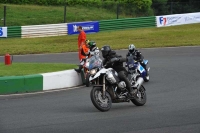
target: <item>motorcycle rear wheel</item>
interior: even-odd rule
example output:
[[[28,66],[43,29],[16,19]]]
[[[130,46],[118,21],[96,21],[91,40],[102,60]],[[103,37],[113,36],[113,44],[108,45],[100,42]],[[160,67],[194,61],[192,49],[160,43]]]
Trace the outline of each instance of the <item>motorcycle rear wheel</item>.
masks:
[[[106,93],[106,97],[107,98],[103,99],[102,94],[102,87],[93,87],[93,88],[90,93],[90,97],[93,104],[98,110],[104,112],[110,110],[110,109],[112,105],[112,101],[109,93],[107,91]]]
[[[144,86],[142,84],[138,91],[137,95],[135,99],[131,99],[132,103],[136,105],[137,106],[143,106],[146,102],[147,98]]]

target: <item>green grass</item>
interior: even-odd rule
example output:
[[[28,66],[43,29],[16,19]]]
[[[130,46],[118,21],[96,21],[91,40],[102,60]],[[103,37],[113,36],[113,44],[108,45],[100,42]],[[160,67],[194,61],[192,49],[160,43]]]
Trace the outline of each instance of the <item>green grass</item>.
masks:
[[[64,23],[64,6],[48,6],[28,5],[22,5],[4,4],[0,4],[0,19],[3,18],[4,5],[8,6],[7,7],[6,16],[6,26],[19,26],[32,25],[51,24]],[[111,12],[105,9],[101,8],[86,7],[80,6],[75,6],[73,7],[67,7],[66,14],[66,22],[73,22],[88,21],[103,20],[112,19],[116,19],[116,12]],[[123,18],[129,17],[124,15],[121,15],[118,17]],[[4,21],[0,22],[0,26],[3,26],[3,22]]]
[[[93,34],[87,34],[87,39],[96,41],[98,47],[101,47],[106,44],[110,45],[114,49],[120,49],[127,48],[129,44],[134,43],[138,49],[139,48],[164,47],[177,46],[189,46],[200,45],[200,24],[192,24],[188,25],[174,26],[169,27],[157,28],[142,28],[136,29],[120,30],[104,32],[101,32]],[[27,54],[50,53],[57,53],[70,52],[77,51],[77,35],[69,35],[65,36],[50,37],[36,38],[12,38],[0,39],[0,55],[4,55],[8,53],[12,55],[15,54]]]
[[[35,74],[51,72],[66,70],[75,68],[78,67],[74,64],[55,63],[14,63],[10,65],[5,65],[1,63],[0,66],[0,77],[3,76],[17,76],[26,75]]]

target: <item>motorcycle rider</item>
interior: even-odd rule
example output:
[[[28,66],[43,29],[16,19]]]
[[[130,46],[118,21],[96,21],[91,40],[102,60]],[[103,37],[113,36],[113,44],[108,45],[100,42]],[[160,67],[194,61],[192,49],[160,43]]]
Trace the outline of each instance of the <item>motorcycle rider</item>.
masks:
[[[77,72],[80,73],[82,68],[83,68],[83,66],[86,60],[87,57],[88,59],[90,55],[90,51],[88,43],[89,41],[90,40],[86,40],[84,45],[82,45],[81,56],[80,64],[78,69],[73,69]]]
[[[102,55],[104,59],[103,62],[103,66],[104,64],[105,68],[112,68],[118,73],[120,80],[124,81],[126,83],[126,87],[131,95],[131,96],[135,96],[137,93],[137,88],[132,88],[130,83],[127,77],[127,73],[128,73],[126,69],[123,66],[123,62],[127,62],[125,61],[127,60],[120,55],[117,55],[115,51],[111,50],[110,46],[106,45],[101,48]]]
[[[88,50],[89,47],[89,51],[88,51],[85,50],[86,51],[82,50],[81,54],[84,55],[88,56],[85,58],[89,58],[94,55],[99,55],[99,50],[97,46],[96,47],[96,42],[94,41],[86,40],[85,42],[87,49]],[[77,72],[80,73],[82,68],[83,68],[83,64],[84,64],[86,60],[84,59],[83,58],[80,62],[81,66],[80,64],[78,69],[73,69]]]
[[[96,45],[96,42],[94,41],[87,41],[88,44],[90,49],[90,56],[97,55],[99,55],[99,49]]]
[[[134,44],[130,44],[128,48],[128,52],[126,56],[127,57],[132,55],[134,60],[139,61],[137,62],[141,62],[140,63],[144,68],[146,71],[148,76],[148,72],[145,64],[143,61],[144,57],[143,56],[139,50],[136,50],[136,48]]]

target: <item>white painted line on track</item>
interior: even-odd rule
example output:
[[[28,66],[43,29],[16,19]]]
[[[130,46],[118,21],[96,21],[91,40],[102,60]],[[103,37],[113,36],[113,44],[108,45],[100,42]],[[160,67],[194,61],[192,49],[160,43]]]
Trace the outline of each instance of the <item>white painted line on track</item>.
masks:
[[[55,92],[64,91],[75,89],[80,88],[85,86],[84,85],[80,86],[67,88],[57,89],[43,91],[37,92],[24,93],[18,94],[12,94],[0,95],[0,99],[1,98],[7,97],[18,96],[33,95],[47,93]]]

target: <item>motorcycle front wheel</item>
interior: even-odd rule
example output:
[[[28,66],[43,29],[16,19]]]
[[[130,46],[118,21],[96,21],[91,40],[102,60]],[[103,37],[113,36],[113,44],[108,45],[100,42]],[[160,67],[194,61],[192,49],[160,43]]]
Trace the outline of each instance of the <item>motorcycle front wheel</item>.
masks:
[[[149,71],[148,74],[145,76],[144,80],[145,82],[149,82],[150,78]]]
[[[142,84],[138,91],[136,98],[131,100],[133,104],[135,104],[137,106],[143,106],[146,102],[147,98],[145,89],[143,85]]]
[[[110,110],[110,109],[112,105],[112,101],[109,93],[107,92],[106,91],[106,96],[104,100],[103,98],[102,91],[102,87],[93,87],[92,91],[91,89],[90,97],[93,104],[97,109],[103,112]]]
[[[146,77],[145,75],[144,81],[146,82],[149,82],[150,78],[150,77],[149,73]]]

